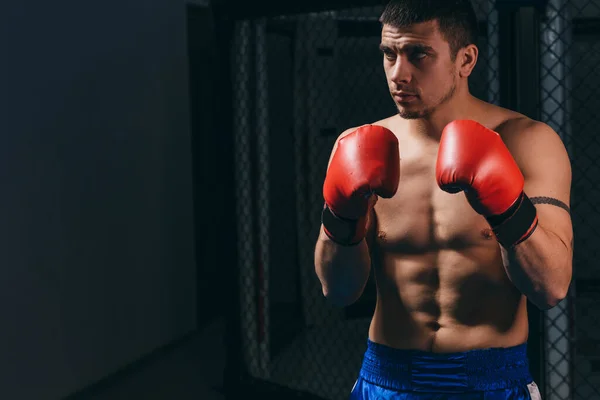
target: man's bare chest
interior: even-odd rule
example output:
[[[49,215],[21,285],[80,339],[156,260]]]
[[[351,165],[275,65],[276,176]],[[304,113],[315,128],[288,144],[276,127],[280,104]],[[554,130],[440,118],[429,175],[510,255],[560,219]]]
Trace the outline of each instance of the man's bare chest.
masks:
[[[487,221],[472,209],[463,192],[452,195],[439,189],[435,176],[435,157],[428,156],[422,157],[406,157],[401,162],[401,177],[398,191],[392,199],[379,199],[375,207],[376,221],[376,234],[378,243],[384,250],[415,253],[449,249],[460,250],[471,246],[488,245],[495,239]]]

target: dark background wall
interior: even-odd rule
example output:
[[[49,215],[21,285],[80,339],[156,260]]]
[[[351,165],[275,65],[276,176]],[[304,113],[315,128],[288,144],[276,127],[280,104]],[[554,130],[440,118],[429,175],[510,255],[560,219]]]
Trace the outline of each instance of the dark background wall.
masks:
[[[0,76],[2,99],[1,151],[0,294],[0,397],[7,399],[56,399],[80,389],[164,345],[196,329],[196,274],[193,223],[192,175],[185,12],[184,2],[157,0],[150,2],[127,0],[92,3],[73,1],[48,2],[35,1],[3,3],[3,46]]]

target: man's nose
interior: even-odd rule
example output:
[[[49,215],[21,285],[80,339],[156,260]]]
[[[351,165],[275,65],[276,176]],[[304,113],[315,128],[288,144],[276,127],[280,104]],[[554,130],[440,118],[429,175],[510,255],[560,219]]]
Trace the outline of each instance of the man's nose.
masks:
[[[401,57],[398,57],[393,67],[390,79],[395,83],[404,84],[410,83],[412,75],[411,69],[408,60]]]

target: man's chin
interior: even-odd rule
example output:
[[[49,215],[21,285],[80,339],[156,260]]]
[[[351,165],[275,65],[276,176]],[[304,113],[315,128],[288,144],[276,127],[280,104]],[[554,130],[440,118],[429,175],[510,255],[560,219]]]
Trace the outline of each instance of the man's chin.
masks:
[[[404,119],[417,119],[422,118],[427,114],[422,110],[412,110],[402,107],[397,107],[399,116]]]

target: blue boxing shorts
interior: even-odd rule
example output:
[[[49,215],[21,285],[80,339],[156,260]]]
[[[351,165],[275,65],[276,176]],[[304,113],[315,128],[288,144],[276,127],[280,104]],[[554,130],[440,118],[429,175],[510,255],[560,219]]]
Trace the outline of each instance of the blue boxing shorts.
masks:
[[[401,350],[375,343],[369,340],[359,375],[350,396],[351,400],[367,399],[422,400],[444,399],[449,400],[512,400],[528,399],[537,400],[541,399],[539,391],[530,374],[525,344],[508,348],[496,348],[450,353],[435,353],[413,350]]]

